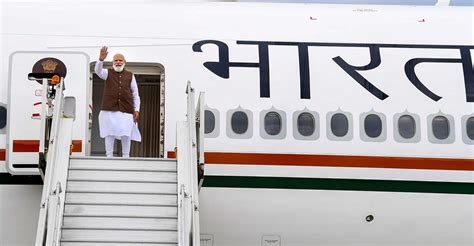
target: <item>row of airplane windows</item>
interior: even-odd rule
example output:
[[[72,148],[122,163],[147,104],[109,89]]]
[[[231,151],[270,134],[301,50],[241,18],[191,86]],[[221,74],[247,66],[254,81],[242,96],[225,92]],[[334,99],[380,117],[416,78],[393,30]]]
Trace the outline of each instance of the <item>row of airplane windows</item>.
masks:
[[[415,143],[421,141],[421,128],[420,117],[414,113],[404,112],[403,113],[395,114],[393,120],[394,140],[401,143]],[[428,140],[433,143],[448,144],[455,142],[455,131],[454,116],[441,113],[429,115],[427,119]],[[360,115],[360,136],[363,141],[370,142],[384,142],[387,138],[387,120],[384,114],[372,111]],[[285,139],[287,134],[286,117],[286,113],[280,110],[272,109],[262,111],[260,114],[259,132],[261,137],[265,139]],[[294,138],[300,140],[314,140],[319,138],[320,130],[319,119],[319,115],[316,111],[302,110],[293,113],[293,128],[292,130]],[[353,118],[351,113],[338,110],[327,114],[327,123],[326,134],[329,139],[335,141],[348,141],[353,139]],[[251,122],[253,122],[253,115],[251,111],[239,108],[239,109],[228,111],[226,115],[226,134],[229,138],[244,139],[252,137],[253,131]],[[219,136],[219,113],[216,109],[206,108],[204,129],[206,138],[214,138]],[[462,139],[465,144],[474,145],[474,114],[463,116],[461,120],[462,130]]]
[[[421,138],[420,124],[420,117],[412,113],[405,112],[394,115],[394,138],[397,142],[406,143],[414,143],[419,142]],[[455,141],[454,117],[450,115],[439,113],[428,116],[428,140],[433,143],[449,144]],[[314,140],[319,138],[320,131],[319,122],[319,113],[312,111],[305,110],[293,112],[293,135],[295,139],[302,140]],[[360,115],[360,136],[363,141],[372,142],[380,142],[385,141],[387,137],[386,126],[386,118],[384,114],[376,112],[369,112]],[[273,109],[260,112],[260,136],[265,139],[284,139],[287,133],[286,120],[286,112]],[[229,138],[244,139],[252,137],[253,131],[251,122],[253,122],[253,115],[251,111],[242,109],[232,110],[227,112],[226,123],[226,133]],[[327,122],[328,126],[326,132],[328,139],[336,141],[350,141],[353,137],[353,133],[352,114],[338,110],[327,114]],[[219,136],[219,120],[219,112],[214,109],[207,108],[205,111],[205,136],[211,138]],[[462,138],[463,142],[470,145],[474,145],[474,114],[463,116],[461,120],[462,130]],[[6,124],[6,108],[0,105],[0,133],[4,132]]]

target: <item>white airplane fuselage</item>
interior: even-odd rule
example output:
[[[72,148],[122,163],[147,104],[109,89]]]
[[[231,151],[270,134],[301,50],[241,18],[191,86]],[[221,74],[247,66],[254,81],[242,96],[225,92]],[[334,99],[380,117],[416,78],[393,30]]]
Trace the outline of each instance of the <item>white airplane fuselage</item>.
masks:
[[[176,142],[176,122],[184,120],[186,112],[186,81],[191,81],[196,91],[205,91],[209,119],[205,142],[206,161],[204,182],[200,195],[202,245],[474,245],[474,40],[472,7],[371,6],[345,5],[208,3],[202,4],[114,3],[48,2],[16,3],[1,3],[0,107],[7,109],[6,127],[0,129],[0,186],[0,245],[33,245],[41,194],[41,185],[28,183],[37,172],[34,166],[38,154],[32,146],[39,137],[39,122],[32,116],[39,111],[36,104],[41,85],[28,80],[27,75],[39,61],[62,62],[67,70],[65,95],[76,97],[76,117],[73,137],[81,146],[73,155],[90,155],[94,139],[90,125],[99,103],[93,97],[94,83],[91,68],[98,57],[100,46],[109,46],[108,62],[115,53],[124,53],[131,72],[146,75],[155,68],[160,77],[161,103],[156,119],[161,122],[161,154],[166,157],[174,157]]]

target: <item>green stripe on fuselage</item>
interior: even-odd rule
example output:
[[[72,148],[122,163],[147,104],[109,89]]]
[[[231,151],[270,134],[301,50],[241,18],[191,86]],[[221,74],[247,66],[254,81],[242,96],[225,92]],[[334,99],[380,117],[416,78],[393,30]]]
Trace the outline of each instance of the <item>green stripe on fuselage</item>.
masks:
[[[332,190],[355,191],[395,192],[432,193],[455,194],[459,194],[474,195],[474,183],[452,182],[420,181],[381,180],[352,179],[308,178],[282,177],[266,177],[244,176],[219,176],[209,175],[204,178],[203,187],[228,188],[251,188],[274,189],[290,189],[313,190]]]
[[[290,189],[313,190],[332,190],[355,191],[403,192],[426,193],[459,194],[474,195],[474,183],[460,182],[413,181],[387,180],[346,179],[312,178],[278,177],[233,176],[219,176],[209,175],[204,178],[203,187],[228,188],[251,188],[274,189]],[[8,173],[0,173],[0,185],[41,185],[43,182],[39,175],[34,176],[12,175]]]

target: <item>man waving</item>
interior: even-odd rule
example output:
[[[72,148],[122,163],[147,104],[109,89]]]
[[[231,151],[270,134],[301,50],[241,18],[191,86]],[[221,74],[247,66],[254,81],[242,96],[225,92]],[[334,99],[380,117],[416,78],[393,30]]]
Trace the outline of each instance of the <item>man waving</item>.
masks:
[[[128,158],[130,155],[130,150],[131,140],[141,142],[141,136],[137,126],[139,116],[140,100],[137,83],[133,74],[124,69],[126,62],[124,56],[118,53],[113,56],[113,69],[103,69],[103,62],[108,54],[107,47],[101,47],[99,58],[95,66],[95,72],[100,78],[105,80],[105,82],[99,119],[100,136],[105,139],[106,157],[113,157],[114,145],[115,139],[120,139],[122,143],[122,156]]]

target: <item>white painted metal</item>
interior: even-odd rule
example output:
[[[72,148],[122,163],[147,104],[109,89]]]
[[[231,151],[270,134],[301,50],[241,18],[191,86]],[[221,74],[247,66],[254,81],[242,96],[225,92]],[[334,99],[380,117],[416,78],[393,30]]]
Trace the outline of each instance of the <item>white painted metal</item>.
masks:
[[[48,86],[47,79],[43,77],[42,82],[42,92],[45,92],[41,94],[41,106],[40,121],[41,119],[40,128],[40,142],[39,151],[40,153],[44,153],[45,147],[45,137],[43,133],[45,132],[46,126],[46,120],[47,116],[50,116],[49,113],[50,110],[47,110],[47,101],[48,103],[47,94],[47,90]]]
[[[128,217],[151,218],[177,218],[177,211],[175,207],[163,206],[142,206],[132,205],[128,206],[104,205],[90,205],[86,204],[76,205],[71,205],[65,204],[64,216],[84,216],[117,217]]]
[[[192,182],[193,196],[192,203],[193,201],[192,226],[192,245],[200,246],[200,224],[199,197],[199,188],[200,186],[199,181],[198,168],[202,168],[204,172],[204,107],[205,103],[204,92],[200,92],[198,99],[197,107],[194,111],[194,104],[191,105],[195,114],[192,122],[189,123],[194,131],[192,136],[194,144],[191,154],[192,153],[194,158],[192,162],[190,167],[192,172]],[[197,167],[193,167],[193,163],[196,163]],[[194,94],[191,94],[193,98],[194,98]]]
[[[364,66],[370,59],[367,48],[322,47],[310,49],[311,99],[300,100],[298,52],[296,47],[270,47],[271,98],[260,98],[258,69],[232,67],[229,80],[217,76],[203,66],[204,62],[217,61],[219,52],[214,44],[205,45],[203,53],[192,53],[191,45],[198,41],[211,38],[224,42],[229,48],[231,62],[259,62],[257,47],[235,43],[240,40],[271,41],[413,44],[472,45],[472,7],[437,8],[418,6],[373,6],[273,4],[261,5],[246,4],[191,6],[159,5],[149,1],[134,2],[82,4],[58,2],[51,6],[42,2],[23,4],[5,4],[1,23],[12,23],[4,26],[2,55],[21,50],[78,50],[94,58],[105,39],[112,52],[124,52],[130,61],[161,62],[166,69],[166,109],[165,124],[165,151],[171,151],[176,147],[175,122],[182,119],[186,108],[183,98],[184,81],[192,78],[197,89],[206,91],[208,106],[216,109],[221,115],[240,106],[255,114],[273,107],[289,113],[306,108],[320,114],[320,140],[304,141],[293,138],[289,130],[287,138],[280,141],[259,138],[257,130],[249,141],[226,137],[225,117],[216,118],[221,124],[218,137],[206,140],[206,150],[212,152],[290,153],[320,155],[395,156],[473,158],[473,145],[463,145],[459,118],[472,111],[472,103],[466,103],[461,69],[458,64],[435,64],[419,67],[420,77],[430,89],[444,97],[440,102],[433,102],[417,90],[404,75],[403,63],[415,57],[439,58],[459,58],[459,49],[382,49],[382,66],[362,74],[391,96],[383,102],[373,97],[333,62],[332,58],[341,56],[355,66]],[[345,192],[326,190],[287,190],[210,187],[202,189],[200,205],[203,233],[214,235],[214,245],[231,245],[234,241],[247,245],[259,245],[262,234],[280,232],[282,242],[293,245],[335,244],[468,245],[472,243],[473,199],[468,195],[367,192]],[[363,142],[355,131],[354,140],[342,142],[328,140],[324,130],[327,126],[326,114],[338,108],[351,112],[354,117],[354,129],[361,129],[357,116],[372,109],[387,115],[387,140],[381,143]],[[455,116],[456,142],[451,145],[430,144],[427,140],[426,116],[440,110]],[[393,115],[405,110],[421,115],[422,138],[419,143],[405,144],[396,142],[393,137]],[[357,173],[343,168],[335,168],[329,178],[357,178],[384,179],[384,173],[389,171],[394,179],[429,180],[433,171],[415,170],[417,174],[406,178],[406,169],[359,168]],[[322,177],[317,168],[286,166],[265,166],[270,172],[260,172],[261,176],[269,176],[278,172],[281,177]],[[1,245],[5,234],[13,235],[10,243],[23,236],[28,220],[22,220],[19,226],[9,226],[18,220],[14,209],[3,209],[1,216],[4,227]],[[226,165],[225,170],[217,164],[207,166],[208,173],[225,176],[246,176],[262,169],[254,165]],[[95,26],[96,18],[81,18],[86,12],[90,16],[101,16],[106,21],[122,11],[127,9],[123,26],[95,30],[88,28],[70,30],[75,25]],[[55,13],[63,21],[57,22],[33,13],[37,9]],[[454,172],[436,169],[438,181],[452,181]],[[363,220],[368,213],[376,213],[375,223],[368,224]],[[3,81],[8,81],[5,64],[2,68]],[[255,116],[251,126],[259,128],[259,119]],[[40,30],[25,22],[47,27]],[[7,93],[0,94],[3,103],[7,100]],[[472,172],[465,171],[471,178],[464,182],[472,182]],[[4,83],[0,87],[3,92],[9,87]],[[6,141],[0,138],[0,145],[5,148]],[[122,36],[124,29],[134,31]],[[288,131],[293,120],[288,117]],[[6,55],[1,64],[9,63]],[[173,23],[157,27],[157,23]],[[6,194],[1,200],[11,199]],[[27,195],[18,193],[15,198]]]
[[[125,242],[136,243],[177,243],[177,233],[174,231],[150,231],[146,230],[142,231],[134,230],[84,230],[68,229],[64,229],[62,241],[67,242],[81,241],[92,242],[102,242],[121,243]]]
[[[83,161],[71,161],[69,170],[106,170],[129,171],[172,171],[176,172],[176,161],[172,159],[156,159],[146,158],[147,162],[131,162],[128,160],[144,160],[144,158],[133,158],[126,160],[120,158],[116,158],[113,162],[109,161],[101,161],[107,158],[96,157],[88,158],[72,157],[72,159],[80,159]],[[153,162],[149,161],[153,160]]]
[[[204,133],[205,127],[204,129],[205,112],[204,114],[205,106],[205,94],[204,92],[200,92],[197,105],[196,112],[196,116],[197,136],[197,141],[198,161],[200,165],[204,165],[205,161],[204,154]]]
[[[48,166],[46,170],[42,207],[38,225],[36,246],[59,245],[59,241],[67,243],[99,243],[103,242],[116,243],[149,243],[172,244],[177,243],[177,201],[176,191],[177,175],[176,161],[171,159],[163,160],[139,158],[126,159],[116,158],[69,158],[72,139],[72,125],[73,119],[62,118],[62,82],[57,88],[55,105],[51,129],[50,146],[47,156]]]
[[[40,116],[52,116],[54,108],[49,108],[46,103],[49,99],[44,99],[46,92],[45,86],[33,81],[28,80],[27,74],[32,72],[32,68],[37,61],[47,57],[53,57],[58,59],[67,64],[67,74],[65,78],[66,84],[64,92],[64,96],[71,96],[76,98],[77,107],[76,112],[77,120],[73,124],[73,139],[78,140],[82,140],[82,150],[85,150],[89,144],[86,136],[88,131],[88,112],[89,108],[88,104],[87,93],[90,89],[87,80],[89,74],[88,70],[89,58],[87,54],[83,52],[75,52],[49,51],[34,49],[36,51],[22,51],[10,52],[8,56],[11,63],[10,69],[4,70],[1,74],[7,76],[4,80],[5,88],[2,84],[1,92],[8,96],[8,111],[7,136],[0,135],[0,149],[5,149],[5,144],[10,147],[6,149],[6,163],[0,160],[0,163],[5,164],[7,171],[15,175],[38,175],[38,169],[33,166],[28,168],[22,164],[35,164],[38,160],[38,152],[23,152],[13,151],[13,144],[15,140],[40,140],[44,137],[40,137],[41,120],[36,119],[39,117],[32,117],[32,113],[40,113]],[[75,152],[74,155],[84,155],[85,151],[80,152]]]
[[[178,183],[178,226],[178,240],[179,246],[189,245],[189,234],[191,230],[191,216],[189,216],[190,204],[189,197],[190,193],[189,188],[189,181],[188,176],[190,176],[190,170],[186,168],[186,162],[190,159],[189,155],[190,149],[189,142],[189,138],[188,134],[182,134],[183,132],[188,133],[186,122],[177,122],[177,153],[178,159],[177,161],[178,175],[177,179]]]
[[[177,206],[177,196],[174,194],[132,194],[100,193],[72,193],[67,193],[66,200],[67,204],[84,204],[84,203],[100,205],[139,205],[154,206],[158,205],[173,206]]]
[[[75,192],[102,193],[123,193],[146,194],[176,194],[177,190],[176,184],[166,183],[146,183],[124,182],[98,182],[76,181],[70,181],[68,184],[68,192],[74,191]]]
[[[132,218],[118,217],[120,218],[108,217],[103,218],[97,217],[65,217],[63,224],[63,229],[107,229],[150,230],[158,230],[177,231],[177,219],[161,218]]]
[[[198,177],[197,170],[199,166],[199,160],[197,156],[204,155],[198,152],[203,150],[203,144],[199,149],[197,142],[198,137],[197,133],[200,133],[199,138],[204,138],[203,131],[201,136],[199,120],[196,116],[196,111],[194,101],[194,90],[191,86],[191,84],[188,80],[186,91],[187,95],[187,118],[186,122],[177,122],[177,136],[178,182],[179,193],[178,196],[178,221],[179,225],[178,229],[179,241],[179,245],[191,245],[200,246],[199,211]],[[199,98],[200,102],[197,107],[199,112],[203,112],[200,104],[204,105],[204,98]]]
[[[44,179],[43,192],[37,230],[36,243],[37,246],[48,245],[57,245],[59,239],[61,234],[60,230],[62,221],[62,215],[64,207],[65,194],[64,190],[66,186],[67,166],[70,153],[70,148],[72,141],[72,128],[74,119],[64,117],[62,112],[63,106],[63,96],[64,80],[62,77],[60,82],[56,87],[55,100],[53,101],[48,97],[47,102],[52,105],[54,101],[51,129],[47,129],[50,133],[48,151],[45,156],[47,163],[46,173]],[[41,134],[43,136],[48,133],[44,128]],[[44,100],[43,104],[47,104]]]
[[[158,179],[160,183],[161,182],[165,182],[176,183],[176,172],[154,172],[132,171],[101,171],[95,170],[91,171],[87,170],[71,170],[69,173],[69,180],[74,181],[79,181],[83,180],[92,181],[100,181],[135,182],[157,182]]]
[[[113,246],[177,246],[177,244],[168,244],[156,243],[158,244],[152,243],[113,243]],[[62,246],[111,246],[111,243],[96,243],[98,242],[91,243],[83,242],[85,243],[69,242],[65,242],[60,245]]]

